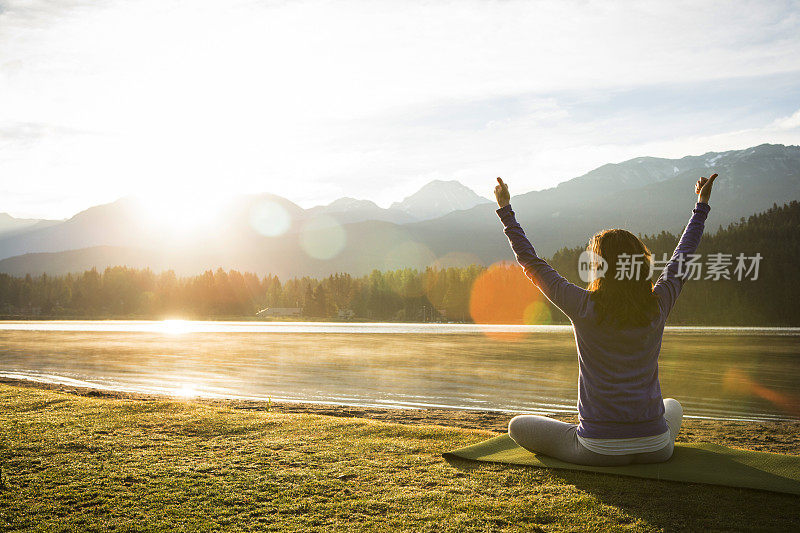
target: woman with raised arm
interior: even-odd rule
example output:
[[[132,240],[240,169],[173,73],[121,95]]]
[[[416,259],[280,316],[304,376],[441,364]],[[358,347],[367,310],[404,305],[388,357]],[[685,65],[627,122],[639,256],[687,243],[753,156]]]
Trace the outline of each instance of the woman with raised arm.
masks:
[[[658,360],[665,323],[686,279],[684,264],[687,257],[697,249],[710,208],[708,204],[716,174],[708,178],[702,177],[696,183],[697,203],[674,253],[655,284],[649,280],[650,252],[644,243],[630,232],[620,229],[605,230],[593,235],[586,250],[605,265],[605,276],[597,275],[585,290],[569,282],[538,256],[515,218],[507,185],[499,177],[495,192],[499,207],[497,211],[516,257],[526,275],[548,299],[568,316],[574,328],[579,364],[578,402],[579,424],[575,425],[538,415],[518,415],[509,422],[509,436],[519,445],[531,451],[577,464],[603,466],[663,462],[671,457],[682,419],[682,406],[672,398],[662,399],[658,373]],[[632,269],[621,276],[614,274],[634,256],[640,257],[646,268]]]

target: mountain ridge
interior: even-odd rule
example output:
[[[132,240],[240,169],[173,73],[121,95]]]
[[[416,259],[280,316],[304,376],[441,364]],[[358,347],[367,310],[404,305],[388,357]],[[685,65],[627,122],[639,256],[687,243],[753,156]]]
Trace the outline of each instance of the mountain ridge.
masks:
[[[156,264],[190,273],[220,266],[281,275],[325,275],[336,272],[359,274],[372,270],[424,266],[434,264],[458,266],[470,262],[481,264],[513,259],[492,204],[487,201],[431,219],[399,223],[391,220],[357,220],[314,208],[305,210],[281,197],[266,194],[247,198],[231,209],[224,223],[196,237],[156,246],[162,231],[122,219],[92,221],[93,228],[78,238],[69,234],[70,221],[41,232],[0,240],[0,256],[15,261],[0,261],[0,272],[14,264],[14,270],[23,269],[26,260],[19,257],[34,252],[64,252],[99,246],[142,249],[141,266]],[[642,157],[602,166],[576,178],[547,189],[512,196],[512,206],[540,255],[549,256],[562,247],[584,244],[593,233],[606,227],[623,227],[640,234],[667,231],[678,234],[688,219],[694,201],[693,182],[711,169],[719,173],[707,227],[727,224],[765,208],[800,198],[800,147],[764,144],[754,147],[673,159]],[[265,203],[278,204],[277,211],[284,210],[287,228],[283,232],[257,231],[249,212]],[[70,254],[70,261],[51,255],[55,274],[67,268],[82,270],[94,260],[99,268],[114,263],[114,253],[108,252],[102,258]],[[344,199],[332,209],[374,209],[375,204],[367,200]],[[125,238],[115,240],[107,237],[116,231]],[[308,247],[328,246],[324,253]],[[120,252],[119,261],[132,258]],[[38,237],[41,250],[33,249]]]
[[[29,218],[19,218],[4,212],[0,214],[0,238],[7,236],[16,235],[57,224],[63,221],[60,220]]]

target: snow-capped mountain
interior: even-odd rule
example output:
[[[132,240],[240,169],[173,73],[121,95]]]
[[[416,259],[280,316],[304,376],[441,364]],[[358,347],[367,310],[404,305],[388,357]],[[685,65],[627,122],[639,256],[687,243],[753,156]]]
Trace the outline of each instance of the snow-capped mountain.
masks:
[[[399,202],[391,204],[390,209],[401,211],[418,220],[426,220],[439,217],[454,211],[469,209],[477,205],[492,202],[488,199],[480,196],[469,188],[454,180],[447,181],[435,180],[422,187],[419,191]]]

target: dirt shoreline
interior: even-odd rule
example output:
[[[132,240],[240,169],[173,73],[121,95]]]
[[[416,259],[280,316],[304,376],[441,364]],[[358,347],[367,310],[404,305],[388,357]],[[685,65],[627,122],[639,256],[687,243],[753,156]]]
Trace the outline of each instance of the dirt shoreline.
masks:
[[[279,413],[293,413],[362,418],[404,424],[442,425],[470,429],[481,429],[501,433],[506,431],[508,421],[514,415],[496,411],[482,411],[438,408],[404,409],[327,405],[296,402],[274,402],[226,399],[177,398],[158,395],[151,395],[28,381],[0,377],[0,383],[13,386],[44,389],[91,397],[145,401],[176,399],[243,410],[268,410]],[[735,447],[778,453],[800,455],[800,420],[759,422],[741,421],[724,421],[684,418],[677,442],[690,442],[705,441]],[[554,418],[577,424],[577,415],[554,416]]]

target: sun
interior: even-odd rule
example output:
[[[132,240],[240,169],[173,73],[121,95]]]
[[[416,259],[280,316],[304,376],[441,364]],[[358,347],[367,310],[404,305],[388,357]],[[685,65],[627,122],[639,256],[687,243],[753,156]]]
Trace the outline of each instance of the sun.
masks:
[[[212,228],[220,222],[223,211],[230,201],[229,197],[204,194],[182,192],[180,193],[167,193],[140,195],[136,197],[137,206],[141,214],[143,224],[148,225],[159,232],[162,237],[183,237]]]

